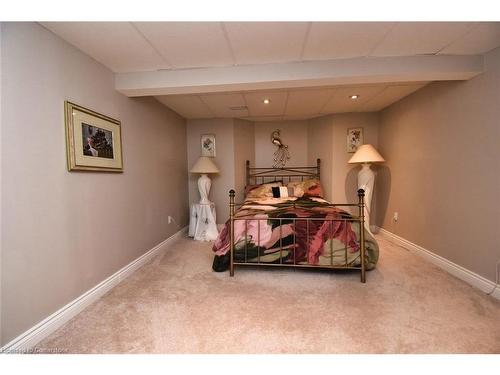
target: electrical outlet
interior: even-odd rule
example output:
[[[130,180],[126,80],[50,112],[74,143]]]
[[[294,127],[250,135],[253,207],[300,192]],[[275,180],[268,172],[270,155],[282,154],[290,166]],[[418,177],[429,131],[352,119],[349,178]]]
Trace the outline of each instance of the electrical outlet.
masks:
[[[397,222],[399,217],[399,216],[398,212],[394,212],[393,219],[394,222]]]
[[[173,220],[172,216],[169,215],[168,218],[168,224],[171,224]]]

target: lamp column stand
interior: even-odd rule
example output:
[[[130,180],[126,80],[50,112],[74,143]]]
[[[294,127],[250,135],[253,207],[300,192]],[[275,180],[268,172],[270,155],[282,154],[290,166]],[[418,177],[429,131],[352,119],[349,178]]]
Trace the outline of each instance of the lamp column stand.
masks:
[[[201,174],[201,175],[198,180],[198,187],[200,194],[201,199],[199,203],[202,204],[209,204],[211,203],[208,198],[210,189],[211,187],[211,181],[207,174]]]
[[[358,174],[358,189],[363,189],[365,192],[365,228],[372,234],[370,227],[370,221],[371,205],[373,189],[374,185],[375,175],[374,171],[370,167],[370,163],[363,163],[361,169]]]

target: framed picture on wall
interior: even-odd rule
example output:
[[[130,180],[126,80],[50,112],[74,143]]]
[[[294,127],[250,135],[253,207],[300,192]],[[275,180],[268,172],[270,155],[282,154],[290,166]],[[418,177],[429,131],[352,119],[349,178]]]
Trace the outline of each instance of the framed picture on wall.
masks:
[[[359,146],[363,145],[363,128],[349,128],[347,132],[347,152],[350,153],[355,153]]]
[[[216,156],[215,139],[215,135],[213,134],[203,134],[205,135],[201,135],[201,156],[214,157]]]
[[[73,171],[78,170],[112,172],[123,172],[121,133],[121,125],[120,121],[67,101],[65,101],[65,117],[66,139],[67,161],[68,170]]]

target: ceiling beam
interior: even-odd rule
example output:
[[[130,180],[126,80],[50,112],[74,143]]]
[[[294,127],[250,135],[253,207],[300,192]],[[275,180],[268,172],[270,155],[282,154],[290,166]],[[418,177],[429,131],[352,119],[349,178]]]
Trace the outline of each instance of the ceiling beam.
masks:
[[[141,96],[183,94],[197,94],[201,93],[306,87],[371,84],[391,82],[404,82],[458,80],[467,80],[483,72],[483,59],[482,55],[462,56],[425,55],[427,56],[380,57],[369,57],[335,60],[256,65],[235,66],[142,72],[120,73],[115,74],[115,86],[116,90],[130,97]]]

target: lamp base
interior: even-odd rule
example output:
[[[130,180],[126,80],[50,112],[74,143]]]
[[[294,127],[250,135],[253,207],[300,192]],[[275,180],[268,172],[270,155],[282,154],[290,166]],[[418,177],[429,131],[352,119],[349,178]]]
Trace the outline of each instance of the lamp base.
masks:
[[[375,175],[374,171],[370,167],[370,163],[363,163],[361,169],[358,174],[358,189],[363,189],[365,192],[365,209],[364,213],[365,219],[365,228],[371,233],[370,227],[370,223],[371,203],[372,198]]]
[[[211,181],[207,174],[203,174],[199,177],[198,182],[198,187],[200,194],[201,199],[200,200],[199,204],[208,204],[212,203],[208,200],[209,193],[211,186]]]

